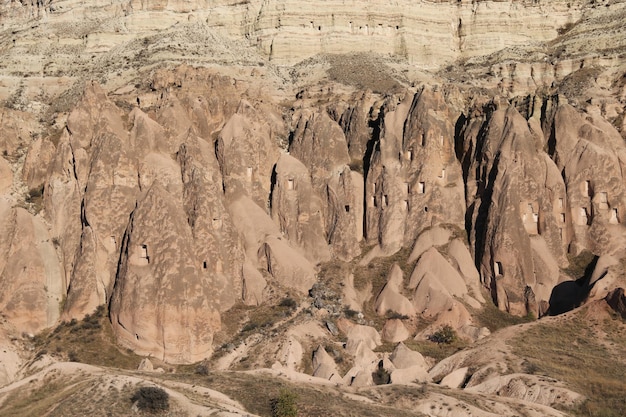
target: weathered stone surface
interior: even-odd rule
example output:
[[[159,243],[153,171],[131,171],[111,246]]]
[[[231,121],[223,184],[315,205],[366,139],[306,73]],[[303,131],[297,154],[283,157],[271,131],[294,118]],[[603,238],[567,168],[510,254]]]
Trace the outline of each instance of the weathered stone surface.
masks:
[[[39,218],[33,216],[22,208],[12,208],[4,201],[0,201],[0,308],[5,318],[18,330],[30,334],[35,334],[44,329],[55,324],[59,316],[60,304],[66,290],[66,286],[57,255],[45,225]]]
[[[242,237],[246,259],[269,272],[276,282],[288,288],[292,288],[304,293],[309,290],[315,281],[315,272],[313,267],[307,259],[283,237],[278,227],[264,211],[251,200],[245,197],[241,197],[233,202],[229,208],[235,226]]]
[[[377,330],[370,326],[358,325],[354,325],[347,331],[347,338],[346,349],[357,357],[357,352],[363,347],[372,350],[374,349],[382,343],[380,336]]]
[[[198,270],[195,260],[191,228],[185,220],[184,212],[157,181],[139,202],[132,215],[122,243],[122,257],[110,305],[113,328],[119,342],[143,355],[152,355],[166,361],[179,362],[194,362],[209,356],[212,351],[212,333],[220,328],[220,317],[214,300],[210,295],[206,280]]]
[[[467,287],[463,279],[459,274],[436,249],[431,248],[421,257],[414,270],[411,276],[408,288],[415,291],[412,300],[417,311],[423,314],[427,311],[429,316],[434,316],[445,310],[452,297],[463,297],[467,295]]]
[[[342,380],[336,367],[335,361],[333,359],[326,351],[323,346],[319,346],[313,353],[312,363],[313,369],[313,376],[322,378],[337,382]]]
[[[394,263],[388,275],[387,282],[377,297],[375,304],[375,311],[380,315],[384,315],[390,312],[410,317],[415,316],[416,312],[409,299],[402,295],[401,293],[403,286],[403,275],[402,271],[398,265]]]
[[[326,240],[331,245],[333,252],[339,259],[349,260],[361,253],[359,243],[362,237],[363,195],[363,180],[362,175],[349,169],[350,158],[345,135],[340,126],[325,113],[307,111],[300,114],[293,133],[293,138],[289,147],[289,153],[305,164],[310,172],[314,191],[320,195],[323,201],[321,213],[324,219]]]
[[[417,237],[410,255],[407,261],[408,265],[414,262],[427,250],[434,246],[442,246],[448,243],[452,236],[452,230],[438,226],[433,227],[433,228],[426,230]]]
[[[24,182],[30,190],[37,190],[42,189],[47,178],[47,173],[48,167],[53,159],[56,151],[52,138],[39,138],[30,144],[25,160],[22,172],[22,178]]]
[[[279,157],[279,150],[272,141],[271,128],[265,119],[264,114],[256,110],[250,102],[242,100],[236,112],[225,124],[219,135],[216,147],[216,152],[224,182],[224,192],[228,197],[233,199],[241,195],[246,195],[260,206],[265,207],[271,188],[271,176],[273,167]]]
[[[278,223],[284,236],[302,249],[303,254],[312,262],[322,262],[330,259],[330,252],[324,236],[324,225],[321,200],[313,190],[308,169],[298,160],[286,154],[281,154],[275,168],[276,179],[271,194],[271,210],[273,220]]]
[[[555,386],[554,382],[550,381],[544,381],[539,377],[534,375],[516,374],[510,374],[489,379],[481,384],[472,387],[467,389],[468,392],[478,392],[486,394],[493,394],[530,401],[534,403],[547,405],[562,404],[566,404],[575,401],[581,397],[581,395],[561,386]]]
[[[464,368],[460,368],[447,375],[441,380],[439,384],[446,387],[451,388],[458,388],[462,385],[466,378],[467,373],[469,368],[465,367]]]
[[[242,267],[244,255],[233,220],[225,205],[221,187],[222,179],[215,154],[208,143],[198,138],[188,138],[177,153],[183,180],[182,200],[193,237],[197,269],[205,280],[205,284],[211,291],[220,311],[228,310],[237,301],[241,299],[243,271]],[[262,301],[261,293],[264,285],[262,278],[253,283],[252,273],[248,273],[247,299],[250,303]]]
[[[11,168],[8,162],[4,158],[0,158],[0,194],[4,194],[9,192],[13,181],[13,176]]]
[[[401,320],[397,319],[391,319],[386,321],[381,332],[382,339],[388,342],[395,343],[401,342],[409,338],[410,334],[408,330]]]
[[[137,370],[142,371],[147,371],[149,372],[154,370],[153,364],[152,363],[148,358],[144,358],[140,363],[137,369]]]
[[[519,315],[528,311],[537,314],[537,303],[549,297],[550,289],[558,282],[558,265],[565,265],[564,253],[568,240],[565,185],[554,163],[543,151],[543,139],[530,129],[529,124],[514,108],[499,108],[488,105],[480,115],[469,120],[464,127],[464,153],[462,157],[469,214],[472,220],[470,243],[475,246],[475,255],[483,283],[490,288],[497,306]]]
[[[624,228],[620,214],[626,210],[626,193],[623,172],[626,165],[626,146],[618,131],[591,108],[586,112],[581,112],[568,105],[559,102],[553,122],[554,136],[549,146],[558,169],[562,172],[567,190],[568,207],[570,211],[571,233],[567,237],[574,247],[577,253],[585,248],[597,254],[609,254],[615,252],[621,245]]]
[[[376,242],[389,252],[393,253],[403,246],[411,244],[424,229],[443,223],[449,223],[462,228],[464,223],[463,184],[460,167],[454,153],[454,130],[448,108],[440,93],[424,87],[419,93],[389,98],[381,110],[379,140],[372,155],[366,182],[366,236],[371,243]]]
[[[423,369],[427,369],[428,367],[422,355],[418,352],[410,349],[402,343],[398,343],[398,344],[392,353],[389,358],[392,362],[396,368],[401,369],[410,368],[416,366],[422,367]]]

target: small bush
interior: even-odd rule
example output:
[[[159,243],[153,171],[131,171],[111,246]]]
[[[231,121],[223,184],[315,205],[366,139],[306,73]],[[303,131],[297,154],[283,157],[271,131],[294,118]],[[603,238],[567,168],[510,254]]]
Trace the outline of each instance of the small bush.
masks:
[[[131,399],[132,403],[137,403],[137,406],[140,410],[155,413],[168,410],[169,408],[169,396],[166,391],[158,387],[140,387],[135,393]]]
[[[290,298],[286,298],[282,300],[279,305],[281,307],[286,307],[291,309],[295,309],[297,307],[297,303],[294,299]]]
[[[441,344],[451,344],[455,342],[458,338],[455,330],[451,326],[447,325],[431,335],[430,334],[429,340],[436,343]]]
[[[298,413],[297,406],[296,402],[298,397],[296,393],[286,389],[282,389],[278,397],[271,400],[270,403],[271,403],[272,417],[297,417]]]
[[[401,314],[391,310],[388,310],[386,314],[386,318],[389,319],[409,320],[409,316]]]
[[[389,384],[391,381],[390,373],[384,368],[382,367],[382,363],[380,363],[376,371],[372,373],[372,375],[373,381],[375,385],[380,385]]]
[[[209,375],[209,369],[207,365],[205,364],[200,364],[196,366],[194,372],[195,374],[205,376]]]
[[[344,315],[348,318],[354,318],[358,316],[359,312],[355,310],[350,309],[349,307],[345,307],[344,311]]]

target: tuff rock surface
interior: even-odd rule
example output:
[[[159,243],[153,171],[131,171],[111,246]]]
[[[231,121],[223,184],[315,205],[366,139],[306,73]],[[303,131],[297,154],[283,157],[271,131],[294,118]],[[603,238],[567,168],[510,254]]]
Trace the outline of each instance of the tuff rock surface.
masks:
[[[604,301],[624,316],[626,179],[626,66],[623,1],[514,1],[324,2],[324,6],[293,1],[80,2],[67,0],[0,3],[0,122],[0,344],[0,386],[23,377],[18,342],[103,310],[117,345],[147,358],[142,368],[209,361],[217,370],[263,368],[299,378],[304,370],[319,383],[366,388],[377,383],[435,384],[504,400],[493,407],[458,407],[475,415],[514,415],[520,403],[537,415],[563,415],[551,407],[580,401],[580,395],[554,381],[523,373],[500,357],[493,367],[482,347],[497,339],[483,323],[491,305],[506,317],[537,318]],[[448,327],[461,343],[477,345],[440,361],[415,351]],[[413,410],[444,414],[450,398],[437,392]]]

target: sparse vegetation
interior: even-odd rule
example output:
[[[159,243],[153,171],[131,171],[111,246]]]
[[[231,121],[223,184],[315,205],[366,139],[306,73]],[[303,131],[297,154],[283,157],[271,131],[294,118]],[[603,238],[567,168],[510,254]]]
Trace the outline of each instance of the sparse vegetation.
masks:
[[[438,343],[428,340],[418,341],[420,340],[408,340],[404,342],[406,346],[413,350],[420,352],[423,355],[433,358],[438,361],[442,360],[467,347],[469,345],[464,339],[458,338],[450,343]]]
[[[298,417],[297,401],[298,397],[293,391],[286,389],[282,389],[278,397],[271,400],[272,417]]]
[[[375,385],[383,385],[388,384],[391,382],[391,378],[390,373],[381,365],[383,364],[379,364],[378,368],[372,374],[373,381]]]
[[[452,344],[458,340],[458,336],[455,330],[449,325],[445,325],[440,329],[429,336],[429,340],[438,344]]]
[[[494,332],[502,328],[503,328],[532,321],[536,318],[530,315],[526,316],[515,316],[500,310],[493,303],[489,298],[485,304],[484,304],[482,309],[475,311],[473,315],[477,318],[480,326],[488,328],[491,332]]]
[[[568,267],[562,271],[576,279],[584,277],[586,272],[587,268],[591,265],[595,258],[594,254],[587,250],[583,250],[581,253],[575,256],[568,254],[568,259],[569,263]]]
[[[130,352],[125,351],[116,345],[111,325],[107,317],[105,306],[100,305],[93,314],[88,314],[80,321],[73,319],[68,322],[64,321],[52,330],[47,330],[36,336],[33,340],[37,352],[45,351],[59,359],[96,365],[128,369],[136,369],[142,358]]]
[[[562,317],[557,321],[540,322],[520,334],[511,341],[514,353],[526,359],[525,367],[533,370],[533,373],[546,375],[563,380],[574,390],[586,396],[586,400],[575,408],[567,411],[574,415],[588,417],[616,417],[626,415],[626,381],[624,377],[626,369],[626,325],[619,317],[605,318],[601,321],[587,317],[590,307],[586,307],[569,317]]]

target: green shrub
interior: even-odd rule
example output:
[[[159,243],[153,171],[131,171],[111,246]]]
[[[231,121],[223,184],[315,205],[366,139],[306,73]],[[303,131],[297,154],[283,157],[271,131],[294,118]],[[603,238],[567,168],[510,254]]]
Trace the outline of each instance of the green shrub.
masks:
[[[155,413],[168,410],[169,408],[169,396],[166,391],[158,387],[140,387],[135,393],[131,399],[132,402],[137,404],[137,406],[140,410]]]
[[[450,326],[446,325],[428,337],[430,341],[440,344],[451,344],[455,342],[458,338],[456,331]]]
[[[271,400],[272,417],[297,417],[298,413],[297,406],[297,394],[287,389],[282,389],[278,397]]]

